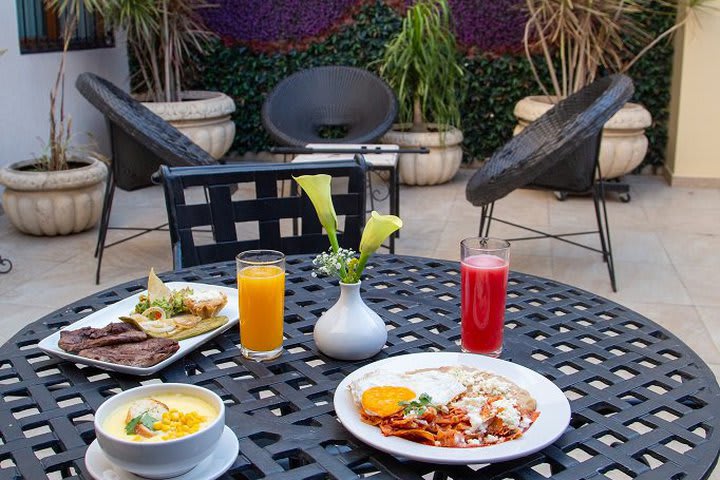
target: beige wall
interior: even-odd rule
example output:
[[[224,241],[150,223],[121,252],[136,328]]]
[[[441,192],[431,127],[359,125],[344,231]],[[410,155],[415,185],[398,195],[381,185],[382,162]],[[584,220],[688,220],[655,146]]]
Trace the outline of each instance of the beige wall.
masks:
[[[697,12],[696,19],[691,20],[675,39],[675,54],[673,70],[669,136],[666,165],[667,172],[673,184],[720,186],[720,11],[705,10]],[[720,9],[720,0],[709,1],[711,8]]]

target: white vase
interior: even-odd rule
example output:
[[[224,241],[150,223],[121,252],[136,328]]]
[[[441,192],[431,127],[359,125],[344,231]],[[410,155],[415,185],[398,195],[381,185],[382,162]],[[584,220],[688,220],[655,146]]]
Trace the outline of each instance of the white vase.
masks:
[[[314,328],[314,340],[317,347],[321,352],[331,357],[341,360],[360,360],[370,358],[379,352],[387,341],[387,332],[383,321],[380,316],[367,306],[362,299],[360,293],[361,282],[347,284],[340,282],[340,296],[337,302],[320,317]]]

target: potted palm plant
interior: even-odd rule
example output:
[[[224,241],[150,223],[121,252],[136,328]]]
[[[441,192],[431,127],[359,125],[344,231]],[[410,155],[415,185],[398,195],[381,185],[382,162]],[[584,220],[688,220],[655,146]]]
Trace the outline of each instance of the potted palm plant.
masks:
[[[101,211],[104,180],[107,174],[107,168],[97,154],[76,146],[73,141],[72,120],[64,110],[64,90],[65,66],[68,48],[77,24],[81,8],[91,11],[98,6],[98,0],[48,0],[47,4],[58,11],[59,15],[64,18],[63,35],[63,46],[58,70],[50,93],[49,134],[44,152],[36,158],[14,163],[0,170],[0,183],[6,187],[3,193],[3,206],[12,224],[22,232],[35,235],[55,236],[79,232],[91,228],[97,223]]]
[[[593,0],[525,0],[528,16],[524,38],[525,52],[538,85],[544,95],[526,97],[516,104],[514,112],[517,119],[516,134],[551,108],[554,103],[592,83],[601,71],[612,73],[626,73],[645,53],[685,24],[695,10],[703,7],[704,0],[687,0],[687,7],[679,9],[676,21],[672,27],[656,35],[647,32],[639,20],[639,14],[646,13],[674,15],[677,7],[686,1],[626,0],[597,1]],[[627,103],[624,108],[611,118],[605,125],[600,153],[600,168],[604,178],[615,178],[631,172],[642,162],[647,151],[648,141],[643,131],[653,123],[650,113],[639,103]],[[548,73],[546,77],[541,76],[535,62],[538,57]]]
[[[444,183],[453,178],[461,163],[463,134],[458,128],[460,124],[461,81],[464,71],[460,63],[447,0],[418,0],[407,12],[400,31],[386,46],[380,67],[380,74],[396,92],[399,104],[399,122],[383,137],[382,142],[404,146],[423,146],[431,148],[429,155],[401,154],[399,160],[401,182],[411,185],[430,185]]]
[[[102,12],[107,24],[126,32],[128,46],[136,62],[136,90],[142,92],[139,97],[149,109],[173,125],[215,158],[223,156],[229,149],[234,139],[235,125],[230,115],[235,111],[235,102],[224,93],[207,91],[185,91],[183,73],[191,67],[193,56],[202,54],[207,42],[215,36],[207,30],[201,14],[203,9],[213,8],[204,0],[93,0],[103,3]]]

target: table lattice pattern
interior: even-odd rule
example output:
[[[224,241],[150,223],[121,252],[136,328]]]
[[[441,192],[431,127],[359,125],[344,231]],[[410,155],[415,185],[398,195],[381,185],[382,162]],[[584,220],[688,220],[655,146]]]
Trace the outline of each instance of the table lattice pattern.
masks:
[[[310,277],[310,257],[295,257],[288,260],[285,354],[277,360],[263,364],[244,361],[239,353],[237,329],[232,329],[151,378],[130,377],[50,358],[36,348],[38,341],[54,331],[144,288],[141,282],[131,282],[83,299],[28,326],[0,349],[0,479],[89,478],[83,462],[85,449],[94,440],[93,413],[108,396],[143,383],[182,382],[205,386],[219,394],[227,404],[227,423],[241,440],[239,458],[223,479],[347,479],[373,475],[376,479],[398,478],[518,480],[555,479],[704,479],[712,470],[720,449],[720,393],[713,374],[697,355],[664,329],[633,312],[603,298],[546,279],[513,273],[510,281],[504,358],[536,370],[554,381],[570,398],[573,414],[570,428],[553,446],[522,459],[490,465],[477,472],[478,466],[447,467],[400,460],[361,444],[346,432],[333,415],[332,395],[337,384],[347,374],[370,361],[350,363],[332,360],[315,351],[311,331],[318,316],[333,303],[339,291],[326,280]],[[375,359],[410,352],[459,350],[459,269],[455,263],[410,257],[376,256],[363,284],[365,300],[385,318],[390,333],[386,348]],[[162,276],[166,279],[234,286],[234,263],[199,267]]]

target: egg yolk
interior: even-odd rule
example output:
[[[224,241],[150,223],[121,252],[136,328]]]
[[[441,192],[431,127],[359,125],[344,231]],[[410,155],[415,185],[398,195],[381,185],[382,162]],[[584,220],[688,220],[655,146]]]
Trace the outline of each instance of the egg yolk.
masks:
[[[383,417],[389,416],[401,410],[403,406],[399,405],[399,402],[413,400],[416,396],[415,392],[405,387],[387,386],[371,387],[362,393],[361,404],[367,413],[378,416]]]

